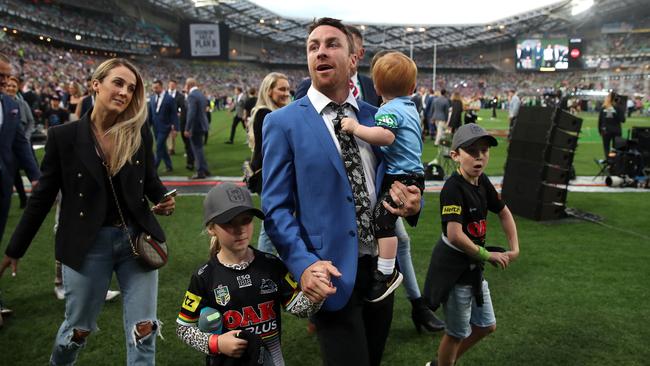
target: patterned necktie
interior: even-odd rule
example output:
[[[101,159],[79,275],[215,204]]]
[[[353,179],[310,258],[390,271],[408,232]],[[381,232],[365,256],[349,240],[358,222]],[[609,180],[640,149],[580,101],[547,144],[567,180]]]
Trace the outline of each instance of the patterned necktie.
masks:
[[[336,117],[333,121],[335,134],[339,142],[341,150],[342,157],[355,202],[357,230],[360,252],[365,253],[374,253],[375,249],[371,203],[367,189],[365,176],[361,159],[359,148],[354,137],[347,133],[342,131],[340,122],[342,118],[346,117],[344,110],[349,104],[338,105],[332,102],[328,105],[336,112]]]
[[[349,88],[353,95],[355,99],[358,99],[359,97],[359,91],[357,87],[351,78],[349,81]]]

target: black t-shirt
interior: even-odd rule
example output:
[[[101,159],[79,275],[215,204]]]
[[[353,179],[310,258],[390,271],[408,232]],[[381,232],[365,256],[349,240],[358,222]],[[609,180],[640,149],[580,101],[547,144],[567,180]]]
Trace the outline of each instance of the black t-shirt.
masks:
[[[70,114],[67,110],[59,108],[60,109],[53,109],[49,108],[44,114],[46,120],[49,128],[51,127],[63,124],[69,121],[69,114]]]
[[[222,315],[223,322],[222,333],[234,330],[247,330],[261,337],[266,347],[276,359],[278,353],[281,360],[280,342],[281,328],[281,310],[288,305],[299,292],[298,286],[282,261],[273,255],[265,253],[251,247],[254,252],[255,258],[247,268],[240,270],[226,267],[215,257],[199,268],[192,276],[177,319],[178,324],[189,326],[198,325],[201,309],[207,306],[218,310]]]
[[[440,195],[440,201],[442,228],[443,235],[447,236],[447,223],[451,221],[461,223],[463,232],[476,244],[480,246],[485,246],[485,240],[487,225],[487,216],[488,210],[492,212],[497,213],[503,209],[505,205],[496,191],[494,187],[485,174],[481,175],[476,186],[468,182],[456,171],[445,183]]]

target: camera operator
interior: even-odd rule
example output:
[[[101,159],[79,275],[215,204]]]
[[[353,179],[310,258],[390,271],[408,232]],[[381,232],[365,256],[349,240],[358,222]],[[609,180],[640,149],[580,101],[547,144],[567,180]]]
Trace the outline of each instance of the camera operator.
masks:
[[[598,124],[599,133],[602,137],[605,157],[606,160],[610,151],[610,148],[613,144],[615,137],[620,137],[622,134],[621,124],[625,122],[625,110],[621,107],[619,102],[620,98],[612,91],[606,98],[599,113]]]

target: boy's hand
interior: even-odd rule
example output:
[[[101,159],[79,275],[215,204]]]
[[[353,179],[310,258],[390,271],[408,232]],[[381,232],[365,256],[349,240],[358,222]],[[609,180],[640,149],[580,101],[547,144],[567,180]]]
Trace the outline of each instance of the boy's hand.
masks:
[[[247,340],[238,338],[239,330],[233,330],[219,336],[217,340],[218,344],[219,353],[235,358],[240,358],[243,354],[247,347]]]
[[[490,252],[490,257],[488,260],[491,264],[502,269],[504,269],[508,267],[510,260],[509,255],[506,253]]]
[[[346,117],[341,120],[341,127],[342,131],[343,131],[350,134],[354,134],[354,132],[359,125],[359,124],[355,119],[348,117]]]

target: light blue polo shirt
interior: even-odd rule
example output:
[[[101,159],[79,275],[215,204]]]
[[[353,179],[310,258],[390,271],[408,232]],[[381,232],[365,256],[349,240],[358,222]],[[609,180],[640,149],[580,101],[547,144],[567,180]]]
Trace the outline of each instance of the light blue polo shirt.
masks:
[[[408,96],[394,98],[380,107],[375,116],[375,125],[390,129],[395,135],[395,140],[391,145],[379,147],[384,155],[384,159],[387,169],[386,173],[391,175],[406,174],[424,174],[421,158],[423,146],[419,115],[414,104]]]

